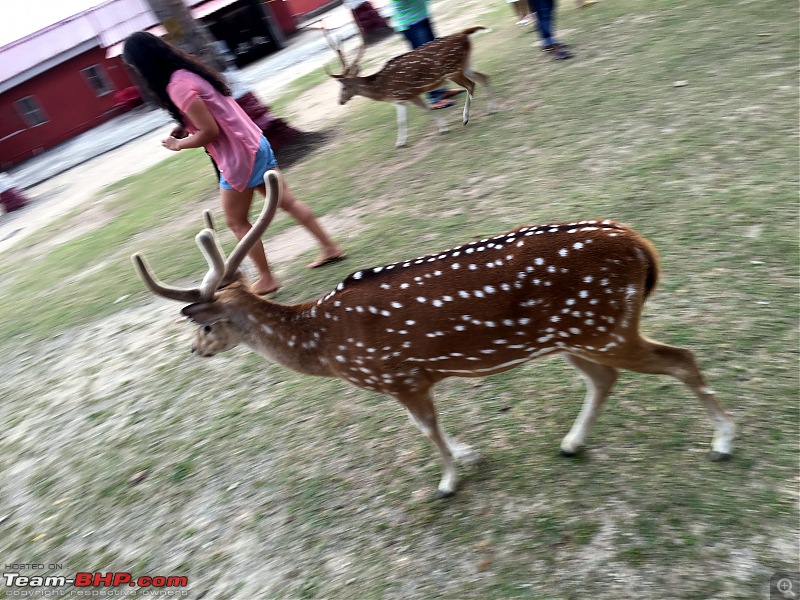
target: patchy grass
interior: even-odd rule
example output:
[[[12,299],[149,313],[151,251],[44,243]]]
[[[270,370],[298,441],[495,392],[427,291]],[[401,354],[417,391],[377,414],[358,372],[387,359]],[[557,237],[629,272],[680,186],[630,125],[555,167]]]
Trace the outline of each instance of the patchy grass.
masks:
[[[426,115],[410,110],[409,148],[395,151],[393,107],[355,100],[328,147],[294,166],[287,174],[291,187],[320,214],[355,211],[363,232],[348,241],[349,261],[311,272],[303,267],[315,250],[286,266],[280,301],[301,301],[326,293],[349,271],[434,251],[526,223],[608,216],[628,223],[652,239],[661,253],[664,280],[647,307],[643,330],[655,339],[690,347],[739,426],[735,460],[723,465],[706,462],[712,426],[688,391],[671,380],[624,373],[582,456],[572,461],[556,456],[557,445],[579,410],[583,382],[556,359],[478,381],[448,379],[437,392],[445,428],[484,451],[486,463],[462,470],[463,487],[451,501],[432,501],[440,466],[431,448],[392,401],[328,380],[302,378],[241,349],[207,361],[188,355],[189,327],[175,320],[177,305],[149,299],[130,267],[129,252],[142,248],[167,282],[199,281],[205,267],[193,243],[202,207],[216,205],[213,181],[203,153],[183,153],[112,188],[99,199],[111,216],[94,231],[42,252],[38,249],[76,214],[4,256],[0,356],[2,487],[0,491],[0,550],[8,561],[64,563],[66,571],[114,570],[189,576],[192,598],[579,598],[750,599],[763,596],[773,571],[798,569],[797,108],[797,8],[784,3],[700,1],[604,2],[581,12],[561,5],[558,26],[575,49],[575,60],[555,64],[530,45],[536,37],[516,27],[508,6],[444,0],[434,5],[436,24],[443,34],[475,22],[492,26],[492,32],[474,37],[476,67],[492,76],[503,112],[487,116],[484,90],[478,89],[469,126],[461,128],[458,110],[446,114],[452,132],[440,138]],[[267,235],[289,228],[284,218]]]

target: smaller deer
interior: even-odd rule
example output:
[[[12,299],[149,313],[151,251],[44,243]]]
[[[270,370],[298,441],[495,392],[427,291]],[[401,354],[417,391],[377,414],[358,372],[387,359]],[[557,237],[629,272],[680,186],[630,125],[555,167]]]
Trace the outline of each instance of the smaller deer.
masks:
[[[453,459],[476,461],[478,453],[446,436],[438,423],[431,390],[436,383],[448,377],[478,377],[504,372],[537,357],[559,353],[578,369],[588,385],[583,407],[561,445],[563,455],[574,455],[582,446],[621,369],[672,376],[685,384],[704,405],[716,427],[710,458],[717,461],[730,457],[735,428],[701,374],[690,351],[650,340],[639,335],[640,312],[658,280],[658,257],[651,243],[628,227],[609,220],[593,220],[525,227],[430,255],[354,272],[323,298],[294,306],[272,302],[253,293],[238,270],[241,261],[272,220],[280,195],[280,178],[276,171],[266,173],[269,195],[259,218],[226,261],[206,212],[207,227],[195,238],[210,268],[199,287],[187,289],[168,286],[155,279],[143,257],[136,253],[132,258],[141,277],[154,294],[188,304],[181,313],[199,325],[191,351],[210,357],[242,343],[271,360],[304,374],[340,378],[361,388],[391,395],[405,407],[413,423],[434,443],[444,464],[444,475],[437,489],[442,497],[455,492],[458,478]]]
[[[446,133],[448,129],[445,121],[431,110],[421,96],[425,92],[435,90],[449,80],[466,89],[467,95],[463,111],[463,124],[467,125],[476,80],[485,86],[490,95],[489,99],[490,113],[496,112],[488,77],[472,69],[470,62],[471,45],[469,37],[474,32],[486,29],[482,26],[475,26],[466,29],[462,32],[439,38],[388,61],[380,71],[368,76],[359,76],[359,63],[365,51],[365,44],[361,45],[354,60],[348,64],[340,46],[332,41],[326,30],[322,29],[328,43],[336,53],[344,71],[340,74],[332,74],[326,69],[327,74],[341,83],[340,105],[345,105],[352,97],[360,95],[377,101],[396,103],[398,134],[396,146],[401,147],[407,143],[407,114],[406,103],[411,102],[429,113],[437,125],[440,133]]]

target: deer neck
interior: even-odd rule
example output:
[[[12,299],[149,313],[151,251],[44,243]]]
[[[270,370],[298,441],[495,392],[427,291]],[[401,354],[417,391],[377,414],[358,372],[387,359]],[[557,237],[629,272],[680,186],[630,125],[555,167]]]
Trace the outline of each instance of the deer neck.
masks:
[[[354,92],[354,95],[358,95],[375,100],[382,100],[385,94],[386,90],[381,86],[376,85],[378,74],[372,74],[374,75],[354,77],[349,79],[349,84]]]
[[[220,299],[224,296],[230,309],[227,316],[231,325],[238,333],[243,344],[270,360],[298,372],[309,375],[326,376],[335,376],[328,366],[327,361],[320,351],[322,334],[314,322],[314,303],[289,305],[273,302],[255,295],[241,286],[237,286],[229,290],[223,290]]]

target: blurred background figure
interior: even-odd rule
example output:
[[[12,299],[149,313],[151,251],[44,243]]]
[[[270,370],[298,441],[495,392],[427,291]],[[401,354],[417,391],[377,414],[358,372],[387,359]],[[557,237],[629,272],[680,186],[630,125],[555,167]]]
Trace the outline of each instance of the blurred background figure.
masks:
[[[542,50],[548,52],[555,60],[571,59],[572,55],[565,45],[556,40],[554,33],[554,28],[556,4],[555,0],[528,0],[529,7],[536,16],[536,23],[542,42]]]
[[[517,25],[524,26],[522,25],[527,25],[533,22],[533,16],[531,13],[527,4],[527,0],[505,0],[511,7],[517,19]]]

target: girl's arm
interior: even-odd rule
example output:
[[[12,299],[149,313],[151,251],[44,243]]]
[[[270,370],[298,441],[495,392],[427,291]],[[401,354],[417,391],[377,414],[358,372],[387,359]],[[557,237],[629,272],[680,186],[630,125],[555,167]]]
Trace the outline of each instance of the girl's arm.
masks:
[[[196,98],[189,106],[185,112],[186,115],[199,130],[192,135],[179,139],[174,137],[170,137],[162,141],[162,145],[170,150],[177,151],[185,149],[203,147],[218,137],[219,133],[219,127],[202,99]]]

